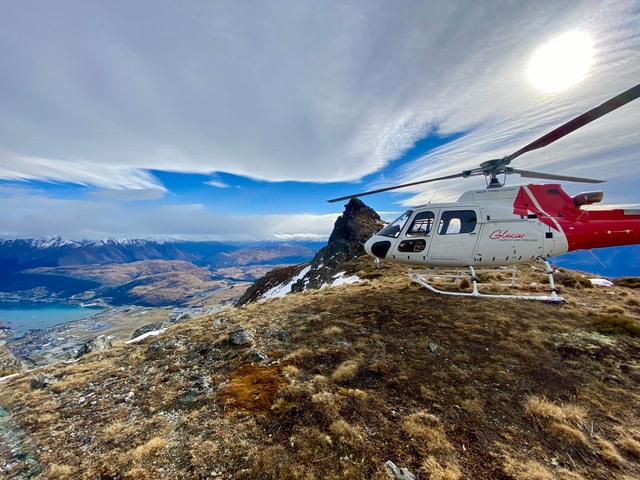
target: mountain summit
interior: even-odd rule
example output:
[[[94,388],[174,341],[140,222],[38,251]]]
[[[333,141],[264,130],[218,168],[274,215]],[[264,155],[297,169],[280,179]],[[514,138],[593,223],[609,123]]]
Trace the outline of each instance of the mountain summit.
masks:
[[[384,224],[377,212],[357,198],[352,198],[346,205],[343,214],[337,218],[327,244],[317,252],[311,262],[272,270],[254,283],[239,301],[237,305],[243,305],[257,300],[269,298],[273,296],[280,296],[293,292],[300,292],[306,289],[317,289],[333,283],[339,277],[354,273],[349,271],[348,261],[364,254],[364,244],[368,238],[381,229]]]
[[[584,284],[582,274],[565,271],[558,281],[570,303],[560,305],[486,298],[447,297],[428,291],[406,277],[402,267],[361,256],[347,262],[363,279],[357,284],[301,292],[239,308],[229,308],[183,322],[83,356],[73,363],[64,362],[16,374],[0,382],[0,478],[80,479],[389,480],[409,479],[456,480],[627,480],[640,478],[640,304],[636,282],[597,287]],[[525,265],[520,272],[527,285],[544,280],[546,273],[534,265]],[[504,271],[498,271],[486,279],[497,292],[503,292]]]

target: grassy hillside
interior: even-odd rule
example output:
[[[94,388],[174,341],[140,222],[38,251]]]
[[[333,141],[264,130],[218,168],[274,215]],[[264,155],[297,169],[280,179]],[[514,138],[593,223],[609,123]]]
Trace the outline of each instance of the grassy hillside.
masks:
[[[410,282],[398,267],[374,268],[372,260],[359,259],[349,267],[364,279],[361,283],[301,293],[214,314],[172,327],[159,336],[88,355],[71,365],[59,364],[15,377],[0,384],[0,404],[10,415],[10,430],[23,433],[0,443],[0,453],[7,459],[0,473],[11,478],[73,478],[384,479],[393,478],[384,463],[388,459],[422,479],[567,479],[632,479],[640,477],[640,329],[640,298],[633,282],[611,288],[588,288],[578,273],[566,272],[560,276],[569,305],[553,305],[521,301],[440,297]],[[525,284],[543,282],[542,272],[525,267]]]

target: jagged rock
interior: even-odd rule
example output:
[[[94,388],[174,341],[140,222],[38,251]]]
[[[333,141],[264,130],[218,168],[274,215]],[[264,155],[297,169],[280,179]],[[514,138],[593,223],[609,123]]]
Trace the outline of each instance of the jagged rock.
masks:
[[[75,356],[76,360],[77,359],[89,353],[96,351],[103,350],[112,346],[111,340],[102,335],[101,335],[88,342],[81,345]]]
[[[259,300],[280,288],[288,288],[290,292],[300,292],[306,289],[317,289],[332,282],[336,274],[342,271],[342,263],[364,254],[364,244],[368,238],[381,229],[384,224],[377,213],[357,198],[352,198],[346,205],[343,213],[336,221],[327,245],[318,251],[311,262],[273,270],[253,284],[240,299],[236,305],[239,306]]]
[[[295,278],[309,265],[305,264],[299,264],[297,265],[275,268],[253,283],[238,301],[237,306],[253,302],[264,297],[268,292],[272,291],[280,286],[286,285],[290,282],[292,278]]]
[[[375,233],[381,229],[384,224],[377,213],[357,198],[352,198],[345,207],[343,214],[336,221],[327,245],[318,251],[311,262],[309,271],[305,276],[294,283],[291,288],[291,292],[298,292],[309,288],[316,289],[332,282],[334,276],[341,271],[344,262],[364,254],[364,243]]]
[[[241,328],[230,333],[228,337],[229,341],[231,344],[239,346],[251,344],[253,341],[253,337],[250,333],[245,330]]]
[[[405,468],[396,466],[391,460],[384,462],[387,468],[394,477],[398,480],[416,480],[416,476],[411,472]]]

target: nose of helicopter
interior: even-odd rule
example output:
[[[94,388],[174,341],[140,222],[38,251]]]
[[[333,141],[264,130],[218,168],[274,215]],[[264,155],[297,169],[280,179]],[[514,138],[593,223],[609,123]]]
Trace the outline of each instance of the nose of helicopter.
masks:
[[[385,258],[391,246],[391,242],[389,240],[381,239],[379,236],[375,235],[366,242],[364,246],[365,250],[369,255],[374,256],[381,259]]]

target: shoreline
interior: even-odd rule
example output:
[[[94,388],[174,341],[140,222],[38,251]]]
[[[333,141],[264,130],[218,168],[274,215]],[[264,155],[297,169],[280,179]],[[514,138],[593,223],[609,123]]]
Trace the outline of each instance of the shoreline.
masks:
[[[134,331],[143,326],[153,323],[175,323],[181,320],[207,314],[211,309],[200,307],[146,307],[134,305],[108,307],[100,312],[85,318],[62,323],[41,329],[30,330],[22,336],[11,340],[6,340],[6,346],[14,356],[26,364],[30,368],[46,365],[62,361],[75,359],[78,352],[82,346],[98,337],[102,336],[110,342],[125,341],[130,339]]]

